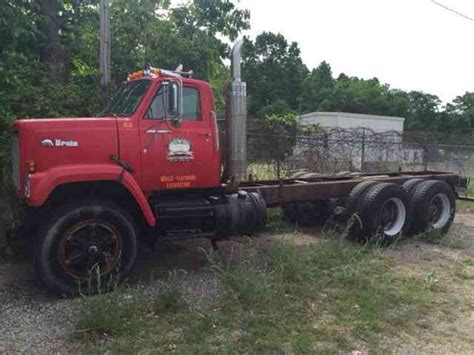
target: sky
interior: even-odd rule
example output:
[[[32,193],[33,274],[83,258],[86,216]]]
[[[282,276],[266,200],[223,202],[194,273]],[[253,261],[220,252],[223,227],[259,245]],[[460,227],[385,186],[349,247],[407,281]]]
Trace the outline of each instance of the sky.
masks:
[[[237,6],[251,10],[251,29],[244,34],[253,39],[261,32],[268,31],[283,34],[288,40],[298,42],[304,62],[311,69],[317,67],[321,61],[326,60],[332,67],[335,77],[342,73],[367,79],[377,77],[383,83],[388,83],[391,87],[409,91],[418,89],[438,96],[446,103],[468,91],[474,91],[474,21],[469,21],[434,4],[430,0],[239,0]],[[474,19],[474,0],[437,0],[437,1]]]

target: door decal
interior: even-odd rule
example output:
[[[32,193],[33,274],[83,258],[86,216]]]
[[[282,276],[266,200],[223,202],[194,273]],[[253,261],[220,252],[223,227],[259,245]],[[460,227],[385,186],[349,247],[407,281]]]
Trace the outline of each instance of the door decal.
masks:
[[[168,145],[168,155],[167,159],[171,162],[183,162],[192,161],[194,158],[194,154],[192,148],[191,142],[183,138],[175,138],[170,141]]]

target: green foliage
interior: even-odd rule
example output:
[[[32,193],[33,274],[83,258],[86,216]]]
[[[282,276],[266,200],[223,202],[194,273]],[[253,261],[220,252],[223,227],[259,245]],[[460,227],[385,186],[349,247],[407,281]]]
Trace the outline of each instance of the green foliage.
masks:
[[[474,203],[469,201],[464,201],[458,200],[456,203],[456,211],[459,213],[474,213]],[[474,198],[474,177],[471,177],[470,185],[467,190],[467,196],[473,198]]]
[[[172,350],[181,353],[291,353],[350,352],[362,344],[374,352],[381,352],[386,334],[397,334],[410,331],[423,315],[429,313],[435,300],[445,297],[443,285],[434,286],[429,276],[407,276],[393,271],[393,262],[378,249],[351,245],[341,239],[324,240],[301,248],[289,242],[293,235],[288,235],[286,240],[263,245],[231,260],[224,259],[220,254],[209,254],[210,267],[219,283],[220,296],[203,305],[196,304],[192,307],[174,307],[172,312],[155,312],[149,308],[150,296],[143,294],[138,298],[138,308],[126,306],[122,298],[112,295],[85,301],[78,328],[86,335],[82,338],[85,352],[104,353],[159,353]],[[91,314],[99,315],[113,324],[89,319]],[[93,337],[105,332],[107,336]]]
[[[123,294],[117,290],[109,294],[87,297],[82,300],[80,312],[80,320],[78,324],[78,329],[86,334],[94,336],[113,335],[123,335],[130,334],[137,331],[137,318],[139,318],[143,311],[141,302],[142,300],[138,294]]]
[[[450,132],[470,134],[474,127],[474,94],[468,93],[455,99],[452,103],[442,107],[441,101],[437,96],[418,91],[406,92],[402,90],[390,88],[388,84],[381,84],[377,78],[367,80],[342,74],[334,79],[330,64],[324,61],[309,73],[302,61],[297,43],[289,43],[281,34],[264,33],[256,38],[255,42],[247,41],[245,49],[244,76],[248,82],[249,92],[249,113],[259,118],[273,114],[283,115],[290,112],[303,113],[317,111],[345,112],[405,117],[407,119],[405,129],[413,131]]]
[[[154,298],[152,305],[153,312],[156,314],[163,314],[176,313],[181,309],[187,306],[183,298],[179,283],[178,284],[177,274],[176,272],[171,274],[167,282],[162,285]]]
[[[296,42],[288,43],[283,35],[264,32],[256,38],[255,42],[247,40],[245,45],[243,70],[244,76],[248,82],[249,102],[249,112],[254,115],[258,113],[261,109],[279,100],[286,102],[291,110],[298,111],[303,91],[303,83],[308,71],[306,67],[303,63],[300,54],[300,50]]]

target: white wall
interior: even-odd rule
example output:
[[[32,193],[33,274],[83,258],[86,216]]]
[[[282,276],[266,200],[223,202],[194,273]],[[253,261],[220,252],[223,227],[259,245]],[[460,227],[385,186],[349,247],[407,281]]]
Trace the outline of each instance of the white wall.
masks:
[[[390,131],[403,132],[405,118],[400,117],[382,116],[333,112],[313,112],[300,116],[300,120],[301,124],[316,124],[321,126],[330,128],[337,127],[346,129],[363,127],[368,128],[376,132],[385,132]]]
[[[348,160],[348,164],[355,170],[367,169],[371,166],[376,167],[384,165],[384,169],[396,172],[404,160],[404,156],[411,158],[410,161],[415,160],[415,152],[407,151],[404,147],[402,141],[402,136],[405,119],[401,117],[381,116],[349,113],[327,112],[314,112],[300,116],[300,123],[304,125],[314,124],[328,129],[330,142],[327,149],[331,153],[329,158],[335,161]],[[338,134],[337,130],[331,131],[332,128],[346,129],[350,132],[355,129],[360,128],[365,128],[375,133],[383,133],[390,132],[376,137],[383,142],[374,141],[369,131],[365,137],[361,136],[347,137],[343,134]],[[347,140],[346,144],[343,140]]]

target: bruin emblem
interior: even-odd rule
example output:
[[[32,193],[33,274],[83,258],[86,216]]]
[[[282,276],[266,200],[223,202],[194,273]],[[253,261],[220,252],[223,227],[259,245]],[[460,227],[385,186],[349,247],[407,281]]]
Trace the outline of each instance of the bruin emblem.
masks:
[[[76,141],[72,140],[68,140],[54,139],[56,140],[49,139],[45,139],[41,141],[41,145],[45,147],[79,147],[79,143]]]
[[[171,162],[183,162],[190,161],[194,159],[194,155],[192,149],[191,142],[185,139],[181,138],[172,139],[169,143],[168,148],[168,155],[167,159]]]

